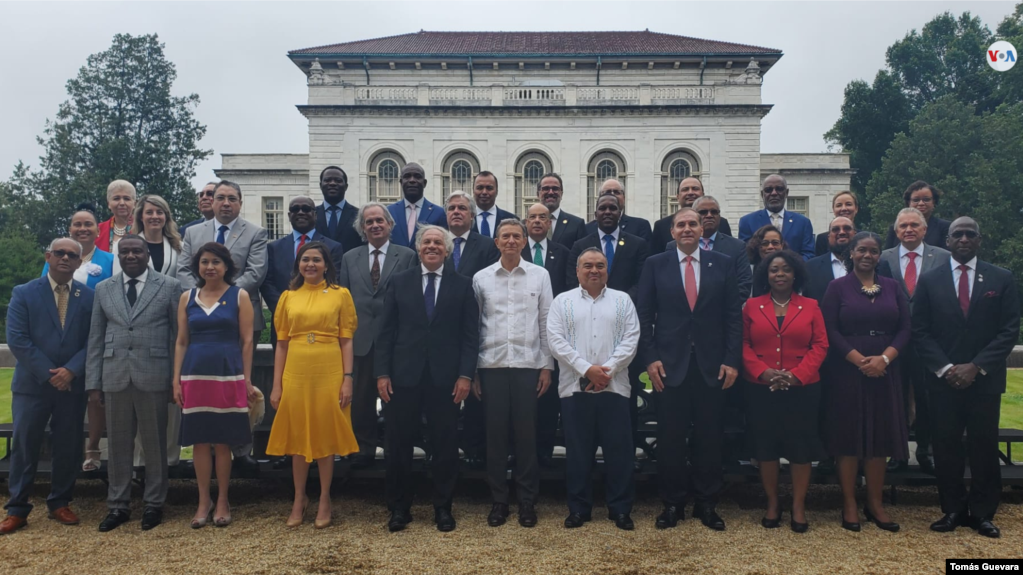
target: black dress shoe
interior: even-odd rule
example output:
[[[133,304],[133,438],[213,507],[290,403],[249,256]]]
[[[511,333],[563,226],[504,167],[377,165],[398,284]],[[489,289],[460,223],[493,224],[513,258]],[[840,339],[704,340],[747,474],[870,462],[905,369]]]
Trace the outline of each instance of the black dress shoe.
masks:
[[[141,530],[146,531],[152,529],[161,524],[163,515],[162,508],[152,507],[146,507],[144,510],[141,522]]]
[[[623,513],[609,518],[613,520],[617,528],[624,530],[630,531],[634,529],[634,523],[629,514]]]
[[[995,526],[991,520],[979,520],[974,527],[980,535],[991,538],[1000,538],[1000,530]]]
[[[847,522],[844,518],[844,513],[840,511],[840,516],[841,524],[842,528],[854,532],[861,532],[861,526],[859,522]]]
[[[703,525],[716,531],[724,531],[726,528],[725,523],[712,507],[703,507],[698,505],[694,507],[693,516],[700,519]]]
[[[99,532],[108,532],[118,527],[124,523],[130,520],[130,514],[127,510],[115,509],[108,512],[107,516],[103,519],[98,528]]]
[[[678,508],[674,506],[665,506],[661,514],[656,518],[655,525],[657,529],[675,528],[680,520],[684,520],[684,508]]]
[[[564,522],[564,526],[569,529],[578,528],[583,526],[585,522],[591,521],[591,515],[585,515],[577,513],[570,513]]]
[[[538,520],[533,503],[519,503],[518,521],[520,526],[528,528],[536,527]]]
[[[930,530],[937,532],[952,532],[958,527],[970,524],[970,518],[967,512],[962,512],[951,512],[946,514],[940,519],[930,525]]]
[[[277,470],[281,470],[286,469],[290,467],[292,463],[292,456],[282,456],[273,459],[271,465],[272,469]]]
[[[865,506],[863,510],[867,520],[872,522],[879,528],[894,533],[900,531],[900,524],[893,522],[882,522],[870,512],[869,508]]]
[[[767,518],[766,516],[761,519],[761,524],[763,528],[770,529],[780,528],[781,517],[781,513],[779,513],[778,517],[773,519]]]
[[[456,527],[456,522],[450,510],[441,508],[435,510],[435,521],[438,531],[445,532],[453,531]]]
[[[407,526],[413,519],[411,515],[408,511],[399,511],[397,510],[392,512],[387,525],[390,532],[397,532],[405,529]]]
[[[475,470],[482,470],[486,468],[486,462],[485,458],[478,456],[470,456],[465,459],[466,464],[470,469]]]
[[[897,460],[893,459],[888,461],[886,468],[888,472],[894,472],[906,470],[908,467],[908,462],[903,460]]]
[[[494,503],[487,519],[488,525],[492,527],[497,527],[504,524],[509,514],[509,508],[507,504],[499,503]]]
[[[790,523],[790,527],[793,532],[798,533],[806,533],[809,528],[809,523],[802,523],[796,522],[793,518]]]
[[[250,455],[243,455],[245,456],[235,457],[232,464],[233,469],[240,475],[246,475],[250,476],[254,475],[258,475],[259,469],[259,464],[257,460]]]
[[[634,461],[634,471],[636,472],[640,472],[642,471],[644,466],[644,462],[638,459]]]
[[[919,451],[916,452],[916,457],[921,471],[930,474],[935,474],[935,470],[933,460],[931,456],[925,452]]]

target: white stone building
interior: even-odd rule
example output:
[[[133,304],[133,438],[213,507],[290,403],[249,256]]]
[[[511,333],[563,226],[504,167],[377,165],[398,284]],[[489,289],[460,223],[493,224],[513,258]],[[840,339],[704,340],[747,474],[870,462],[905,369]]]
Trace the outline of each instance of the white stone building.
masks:
[[[498,206],[522,215],[535,198],[537,182],[542,173],[557,171],[565,181],[564,210],[585,217],[593,212],[595,187],[606,177],[622,179],[627,193],[627,213],[654,221],[673,210],[678,181],[692,173],[700,176],[708,193],[720,198],[724,215],[737,224],[739,216],[761,207],[758,189],[762,175],[778,171],[790,179],[790,209],[810,216],[817,230],[827,225],[830,194],[849,187],[851,172],[846,154],[760,154],[761,120],[773,107],[761,101],[762,78],[782,57],[780,50],[649,32],[422,32],[292,51],[288,56],[307,78],[308,102],[297,109],[309,120],[309,155],[224,154],[218,176],[240,183],[245,197],[243,216],[267,227],[273,237],[289,231],[285,209],[289,198],[307,194],[319,200],[318,175],[326,165],[341,165],[350,177],[347,199],[357,206],[371,199],[388,203],[399,200],[398,172],[406,162],[421,163],[429,180],[425,197],[439,204],[451,190],[470,190],[472,176],[483,168],[499,175]]]

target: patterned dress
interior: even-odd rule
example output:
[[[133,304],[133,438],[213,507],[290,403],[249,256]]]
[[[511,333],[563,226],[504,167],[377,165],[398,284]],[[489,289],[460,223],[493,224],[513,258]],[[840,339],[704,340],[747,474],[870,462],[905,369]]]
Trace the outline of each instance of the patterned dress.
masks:
[[[187,312],[189,332],[189,345],[182,365],[181,380],[183,404],[180,439],[180,445],[211,444],[245,445],[251,441],[248,413],[247,387],[245,383],[239,329],[238,286],[230,286],[213,308],[206,308],[198,299],[199,288],[190,290]]]

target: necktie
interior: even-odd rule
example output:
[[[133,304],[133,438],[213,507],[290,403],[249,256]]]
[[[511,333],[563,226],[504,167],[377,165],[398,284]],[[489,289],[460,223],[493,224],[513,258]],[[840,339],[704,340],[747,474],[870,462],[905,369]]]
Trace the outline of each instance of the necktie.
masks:
[[[543,260],[542,247],[540,243],[535,244],[534,252],[533,263],[539,266],[543,267],[544,263]]]
[[[217,236],[216,243],[223,245],[225,244],[225,240],[226,232],[230,229],[225,225],[221,225],[219,228],[219,232]]]
[[[965,318],[968,314],[970,300],[969,287],[968,266],[964,264],[957,267],[961,272],[958,287],[958,298],[961,309]]]
[[[480,233],[485,236],[492,237],[489,223],[488,219],[490,215],[488,212],[481,212],[480,216],[483,218],[482,223],[480,227]]]
[[[695,273],[695,269],[692,262],[694,258],[691,256],[687,256],[684,280],[685,280],[685,293],[691,310],[695,309],[698,294],[696,277]]]
[[[427,273],[428,279],[426,288],[424,291],[424,301],[428,319],[432,321],[434,313],[436,294],[435,280],[438,274],[434,273]]]
[[[297,256],[297,251],[301,249],[305,244],[308,240],[308,235],[304,234],[300,236],[300,241],[296,249],[296,254]]]
[[[556,219],[552,218],[551,220],[551,224],[548,229],[547,234],[547,239],[550,240],[552,239],[556,224]]]
[[[336,237],[336,233],[338,220],[337,213],[339,209],[337,206],[330,206],[328,209],[329,213],[328,222],[327,232],[329,237],[334,238]]]
[[[915,263],[915,260],[918,254],[914,252],[910,252],[906,254],[909,259],[904,276],[904,281],[908,292],[911,297],[913,296],[915,290],[917,279],[917,267]]]
[[[780,213],[776,213],[772,212],[770,215],[771,223],[775,227],[781,232],[782,226],[782,218]]]
[[[700,244],[700,248],[703,250],[707,250],[707,251],[711,250],[710,245],[710,239],[701,237],[700,239],[699,237]]]
[[[129,304],[133,308],[137,300],[138,295],[137,290],[137,284],[139,283],[137,279],[130,279],[128,282],[129,285],[127,293],[127,297]]]
[[[604,251],[607,261],[607,267],[609,274],[612,268],[614,256],[614,237],[609,234],[604,236]]]
[[[69,286],[66,284],[58,285],[55,290],[58,295],[57,307],[62,329],[65,325],[65,322],[68,305]]]
[[[373,262],[370,273],[373,289],[376,290],[379,284],[380,278],[380,269],[379,256],[381,252],[378,248],[372,251],[373,257]]]
[[[461,247],[465,240],[465,239],[457,236],[454,240],[454,247],[453,260],[456,271],[459,271],[460,267]]]
[[[409,241],[409,246],[414,246],[415,236],[415,228],[417,219],[416,214],[416,208],[415,204],[408,205],[409,215],[407,221],[407,225]]]

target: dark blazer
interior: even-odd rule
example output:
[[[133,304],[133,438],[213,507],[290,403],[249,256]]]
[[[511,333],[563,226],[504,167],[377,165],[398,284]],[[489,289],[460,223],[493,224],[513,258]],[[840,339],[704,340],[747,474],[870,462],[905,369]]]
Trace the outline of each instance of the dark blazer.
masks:
[[[407,218],[404,198],[386,207],[396,222],[392,229],[390,241],[400,246],[414,248],[414,238],[409,238],[407,226]],[[424,198],[422,209],[418,211],[417,222],[421,224],[437,225],[446,229],[448,225],[443,207],[432,203]]]
[[[316,223],[316,234],[321,237],[328,237],[342,246],[342,254],[365,243],[354,226],[359,209],[346,200],[345,205],[339,217],[334,236],[329,236],[327,232],[329,220],[325,204],[322,203],[316,207],[317,218]]]
[[[740,369],[742,352],[742,305],[747,295],[739,293],[734,264],[729,256],[713,251],[701,251],[700,276],[697,302],[694,311],[688,307],[677,252],[667,251],[647,259],[638,289],[637,308],[641,326],[640,348],[646,366],[655,361],[662,361],[666,375],[662,380],[667,387],[679,387],[685,378],[693,350],[698,355],[700,368],[708,386],[722,386],[723,382],[718,377],[721,364]]]
[[[719,231],[715,239],[712,251],[722,253],[731,257],[736,271],[736,277],[738,282],[740,297],[745,299],[752,289],[753,277],[751,267],[745,247],[745,243],[728,235],[724,235]]]
[[[829,232],[827,231],[819,234],[818,233],[815,239],[814,250],[814,257],[826,254],[830,252],[828,240]]]
[[[607,287],[628,293],[635,303],[637,288],[649,250],[649,245],[647,241],[637,236],[621,231],[618,242],[615,248],[615,258],[609,273]],[[569,290],[579,286],[576,272],[576,263],[581,252],[587,248],[594,247],[603,251],[599,235],[596,231],[573,244],[570,254],[569,263],[566,269],[566,285]]]
[[[815,253],[815,238],[810,220],[799,214],[786,209],[785,214],[785,220],[782,227],[782,235],[792,250],[802,255],[805,261],[813,258]],[[765,208],[743,216],[740,220],[739,229],[739,239],[746,243],[755,231],[761,227],[771,224],[770,216]]]
[[[61,326],[53,291],[48,278],[44,276],[13,288],[6,319],[6,334],[8,346],[17,360],[11,386],[13,393],[43,394],[50,385],[49,380],[52,376],[49,370],[64,367],[76,375],[70,387],[73,393],[83,393],[85,389],[85,368],[94,297],[94,291],[82,283],[71,280],[65,324]]]
[[[455,270],[453,256],[449,256],[445,263],[445,269],[449,266],[460,274],[471,279],[477,272],[491,265],[500,259],[500,254],[493,239],[485,237],[475,231],[471,231],[463,247],[459,262],[459,267]]]
[[[287,290],[293,274],[295,258],[295,245],[293,233],[288,234],[268,244],[267,249],[267,274],[264,281],[260,287],[259,292],[263,297],[272,316],[275,312],[277,303],[282,293]],[[321,241],[330,249],[331,259],[336,269],[340,270],[343,254],[342,245],[332,240],[317,230],[313,237],[310,241]]]
[[[353,338],[354,355],[360,357],[367,356],[371,351],[373,343],[380,326],[384,296],[389,281],[394,275],[417,265],[417,256],[411,249],[389,243],[385,255],[377,289],[373,288],[371,274],[371,244],[360,246],[346,253],[339,268],[339,284],[351,293],[356,309],[358,325]]]
[[[648,220],[623,214],[620,219],[619,227],[622,231],[639,237],[648,243],[651,241],[652,233],[651,226]],[[586,235],[596,234],[598,228],[596,220],[586,223]]]
[[[200,218],[192,221],[184,225],[179,228],[179,234],[183,237],[186,230],[191,227],[196,225],[201,224],[207,221],[204,216]]]
[[[429,320],[426,313],[422,283],[422,267],[415,266],[393,276],[386,290],[380,327],[375,343],[374,370],[376,377],[389,376],[394,387],[411,387],[419,385],[427,368],[434,386],[453,387],[459,377],[474,378],[479,351],[479,311],[471,280],[454,271],[452,267],[445,264],[438,289],[433,321]]]
[[[819,371],[827,355],[828,345],[827,332],[822,313],[816,301],[794,293],[780,329],[778,324],[770,294],[765,294],[748,300],[743,310],[743,378],[751,383],[764,384],[759,378],[768,369],[783,369],[791,372],[803,386],[820,381]]]
[[[899,246],[884,250],[881,255],[881,260],[877,269],[878,275],[889,277],[898,281],[908,301],[912,306],[913,299],[906,287],[899,259]],[[920,277],[925,273],[940,266],[948,267],[951,254],[947,250],[923,243],[924,254],[922,260],[917,261],[917,275],[918,283]]]
[[[829,252],[823,255],[812,258],[806,262],[807,278],[802,290],[802,295],[817,301],[818,303],[822,301],[828,286],[835,278],[831,262],[831,253]]]
[[[669,242],[674,243],[671,231],[674,214],[671,214],[659,220],[654,224],[652,235],[650,250],[650,255],[655,255],[663,252],[667,250],[666,246]],[[721,218],[718,233],[729,236],[733,235],[727,219]]]
[[[1020,303],[1017,288],[1010,271],[978,260],[968,315],[964,317],[961,311],[950,265],[940,266],[921,275],[916,288],[912,309],[913,340],[918,358],[925,366],[934,385],[947,386],[943,381],[934,374],[948,364],[973,363],[987,373],[977,375],[972,386],[977,393],[1000,394],[1006,392],[1006,360],[1019,337]]]
[[[947,238],[949,231],[951,221],[932,216],[928,221],[928,226],[924,241],[926,244],[944,249],[947,249]],[[899,241],[895,233],[894,226],[894,222],[889,228],[885,242],[884,249],[889,249],[899,245]]]
[[[548,239],[546,256],[544,262],[544,268],[548,271],[551,281],[552,293],[554,297],[568,290],[567,275],[575,273],[574,265],[569,268],[570,250],[564,246]],[[528,262],[533,262],[533,254],[530,249],[530,240],[528,240],[520,255]]]
[[[490,222],[491,230],[492,235],[496,230],[497,224],[506,219],[519,219],[514,214],[495,206],[497,212],[495,221]],[[477,218],[473,217],[473,223],[472,230],[478,232]]]
[[[586,226],[585,221],[581,218],[568,213],[562,209],[560,216],[551,238],[555,242],[559,243],[569,249],[573,246],[575,242],[587,235]]]

